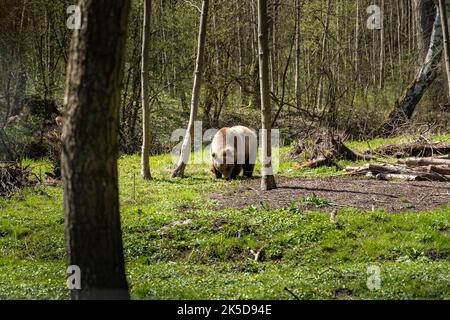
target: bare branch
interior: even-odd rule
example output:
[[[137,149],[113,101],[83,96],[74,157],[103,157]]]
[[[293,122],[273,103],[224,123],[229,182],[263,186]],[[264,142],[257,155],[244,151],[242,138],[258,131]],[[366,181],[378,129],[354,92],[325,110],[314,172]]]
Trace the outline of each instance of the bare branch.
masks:
[[[194,8],[201,14],[201,9],[195,4],[188,0],[184,0],[184,2]]]

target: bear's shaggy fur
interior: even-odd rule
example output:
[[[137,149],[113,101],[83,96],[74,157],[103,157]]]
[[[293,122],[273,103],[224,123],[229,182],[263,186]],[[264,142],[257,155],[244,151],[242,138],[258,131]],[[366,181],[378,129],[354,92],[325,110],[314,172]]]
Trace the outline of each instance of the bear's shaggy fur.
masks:
[[[241,173],[242,169],[245,177],[252,177],[256,160],[257,148],[257,136],[255,132],[248,128],[243,126],[235,126],[230,128],[223,128],[218,131],[212,140],[211,149],[212,170],[217,178],[221,178],[222,176],[227,180],[235,179]]]

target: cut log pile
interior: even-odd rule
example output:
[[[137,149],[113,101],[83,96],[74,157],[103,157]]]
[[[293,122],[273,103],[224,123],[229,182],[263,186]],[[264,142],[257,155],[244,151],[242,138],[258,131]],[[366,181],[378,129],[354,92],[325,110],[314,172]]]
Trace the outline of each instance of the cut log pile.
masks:
[[[303,160],[295,165],[296,169],[316,168],[323,166],[335,166],[339,168],[338,160],[358,161],[356,160],[372,161],[379,157],[395,157],[399,159],[396,164],[384,163],[373,163],[367,164],[361,167],[346,167],[347,175],[365,175],[369,177],[381,180],[394,180],[396,179],[410,181],[450,181],[450,142],[438,142],[430,141],[421,136],[414,143],[395,144],[380,147],[364,154],[361,154],[350,149],[342,142],[345,140],[329,131],[319,132],[315,134],[316,139],[309,139],[299,140],[291,155],[292,160]]]
[[[396,164],[378,163],[373,163],[367,164],[361,167],[348,167],[344,170],[353,175],[365,175],[369,177],[381,180],[394,180],[396,179],[410,181],[433,181],[450,182],[450,155],[446,155],[444,156],[431,157],[400,159]]]

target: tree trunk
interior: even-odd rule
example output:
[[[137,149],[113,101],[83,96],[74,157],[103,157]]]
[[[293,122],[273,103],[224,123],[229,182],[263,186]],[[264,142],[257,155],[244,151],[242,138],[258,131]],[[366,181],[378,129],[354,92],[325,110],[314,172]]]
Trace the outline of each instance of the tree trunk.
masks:
[[[360,43],[360,7],[359,0],[357,0],[356,3],[356,16],[355,37],[355,42],[354,63],[354,69],[355,73],[357,76],[357,82],[359,85],[360,79],[359,69],[359,65]]]
[[[268,34],[267,0],[258,0],[258,26],[259,64],[260,86],[261,104],[262,126],[262,137],[261,141],[262,147],[262,173],[261,188],[263,191],[276,189],[276,182],[273,174],[272,161],[271,130],[271,105],[269,89],[269,57]]]
[[[379,73],[380,71],[379,85],[379,89],[383,89],[384,88],[385,68],[385,55],[386,51],[385,46],[385,21],[384,17],[385,13],[385,4],[384,0],[381,0],[381,18],[380,43],[380,60],[379,67],[380,65]]]
[[[421,62],[425,58],[428,52],[433,26],[435,16],[436,12],[435,9],[434,0],[415,0],[415,9],[417,13],[417,38],[419,46],[420,52],[421,50],[420,58]]]
[[[237,30],[238,52],[238,60],[239,80],[240,78],[239,85],[239,103],[241,107],[244,103],[244,86],[245,88],[244,81],[244,70],[245,66],[244,57],[244,50],[245,40],[243,34],[243,27],[242,23],[240,2],[236,2],[237,16]]]
[[[26,92],[28,79],[27,73],[24,71],[20,71],[18,77],[16,88],[14,96],[12,110],[11,115],[15,115],[19,114],[23,105],[24,97],[26,96]],[[20,68],[23,68],[22,64]],[[9,114],[7,114],[9,118]]]
[[[149,93],[149,56],[150,34],[151,12],[151,0],[144,0],[144,19],[143,26],[142,49],[141,84],[142,88],[141,92],[142,108],[142,123],[143,137],[141,157],[141,174],[142,178],[147,180],[151,179],[151,175],[149,159],[151,139],[150,118]]]
[[[71,290],[72,299],[129,299],[125,270],[119,210],[117,161],[118,155],[118,136],[121,80],[124,59],[128,17],[130,8],[130,0],[118,0],[114,1],[102,0],[81,0],[82,25],[80,30],[75,30],[72,38],[66,88],[67,120],[63,130],[62,166],[63,180],[66,242],[68,251],[68,264],[78,266],[81,271],[81,290]]]
[[[443,30],[443,42],[445,61],[445,67],[447,75],[448,93],[450,98],[450,52],[449,33],[447,15],[445,4],[445,0],[439,0],[439,10],[441,18],[441,22]]]
[[[202,2],[201,19],[198,40],[198,47],[195,71],[191,102],[191,106],[190,117],[187,130],[182,144],[180,158],[178,162],[177,167],[172,174],[172,178],[179,177],[183,177],[186,165],[190,157],[192,141],[190,137],[194,137],[194,125],[197,118],[199,97],[200,93],[201,84],[203,69],[204,56],[206,37],[209,0],[203,0]]]
[[[295,0],[295,8],[296,12],[295,19],[295,79],[294,83],[295,91],[295,95],[296,107],[299,108],[301,107],[301,97],[300,86],[301,58],[300,38],[301,26],[300,22],[301,10],[301,5],[300,0]]]
[[[441,59],[443,48],[443,33],[439,10],[437,9],[429,47],[427,56],[416,77],[406,90],[405,92],[397,101],[394,109],[389,116],[387,121],[382,125],[379,131],[379,135],[386,137],[392,135],[397,128],[405,123],[411,118],[416,107],[420,101],[426,90],[432,83],[436,77],[436,70]],[[450,5],[450,0],[447,0],[446,5]]]
[[[279,5],[278,0],[269,0],[271,10],[270,14],[271,14],[270,20],[268,17],[268,22],[271,28],[269,27],[272,40],[271,48],[270,52],[269,61],[270,65],[269,69],[270,75],[270,89],[273,94],[278,95],[278,40],[277,42],[278,34],[278,11]]]
[[[332,7],[331,0],[327,0],[326,7],[327,8],[325,22],[323,35],[321,44],[320,63],[320,70],[318,76],[318,86],[316,104],[316,109],[321,110],[324,91],[324,87],[323,78],[325,71],[326,67],[325,66],[325,62],[327,55],[328,40],[328,36],[331,12]]]

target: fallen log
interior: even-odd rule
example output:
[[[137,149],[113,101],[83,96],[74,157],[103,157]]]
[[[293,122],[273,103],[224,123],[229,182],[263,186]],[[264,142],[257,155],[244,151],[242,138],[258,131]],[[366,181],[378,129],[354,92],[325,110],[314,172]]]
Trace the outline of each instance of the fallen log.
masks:
[[[331,137],[331,143],[334,149],[335,157],[339,159],[346,160],[354,161],[361,160],[367,161],[376,159],[375,158],[375,156],[366,154],[362,154],[352,150],[345,145],[340,139],[336,139],[333,137]]]
[[[349,172],[356,172],[364,170],[367,170],[368,168],[368,166],[361,167],[357,167],[347,166],[344,170],[344,171]]]
[[[375,175],[371,172],[370,171],[365,174],[365,176],[369,178],[375,178]]]
[[[348,166],[343,170],[349,172],[361,171],[368,170],[369,168],[369,164],[367,163],[362,166],[358,167],[352,166]]]
[[[433,181],[446,182],[450,182],[450,176],[443,175],[435,172],[432,172],[428,173],[420,174],[416,177],[415,181]]]
[[[368,168],[368,164],[361,167],[347,167],[343,170],[347,172],[343,174],[346,175],[355,176],[358,175],[366,175],[370,174],[370,172]]]
[[[445,165],[450,166],[450,159],[444,159],[432,158],[428,157],[426,158],[409,158],[405,160],[399,160],[398,163],[400,164],[404,164],[410,167],[424,166],[433,165]]]
[[[329,158],[321,157],[316,159],[299,164],[298,163],[295,167],[296,169],[317,168],[323,166],[330,166],[334,164],[333,160]]]
[[[422,166],[415,166],[411,167],[404,165],[398,166],[401,168],[409,169],[409,170],[420,173],[426,173],[435,172],[446,175],[449,174],[450,176],[450,167],[445,166],[434,166],[430,165]],[[437,168],[438,171],[436,171],[432,170],[432,166],[433,168]]]
[[[369,171],[376,173],[382,173],[403,174],[413,174],[417,173],[417,172],[413,170],[406,167],[402,166],[387,164],[369,164]]]
[[[450,167],[446,166],[436,166],[431,165],[429,168],[430,172],[435,172],[444,175],[450,175]]]
[[[400,174],[382,173],[380,173],[376,175],[375,176],[376,179],[385,181],[396,180],[416,181],[417,176],[416,175]]]
[[[408,168],[394,165],[385,164],[381,165],[377,164],[369,164],[369,171],[375,174],[395,174],[400,175],[415,176],[415,181],[442,181],[440,182],[450,181],[450,176],[446,176],[435,172],[422,172]]]

